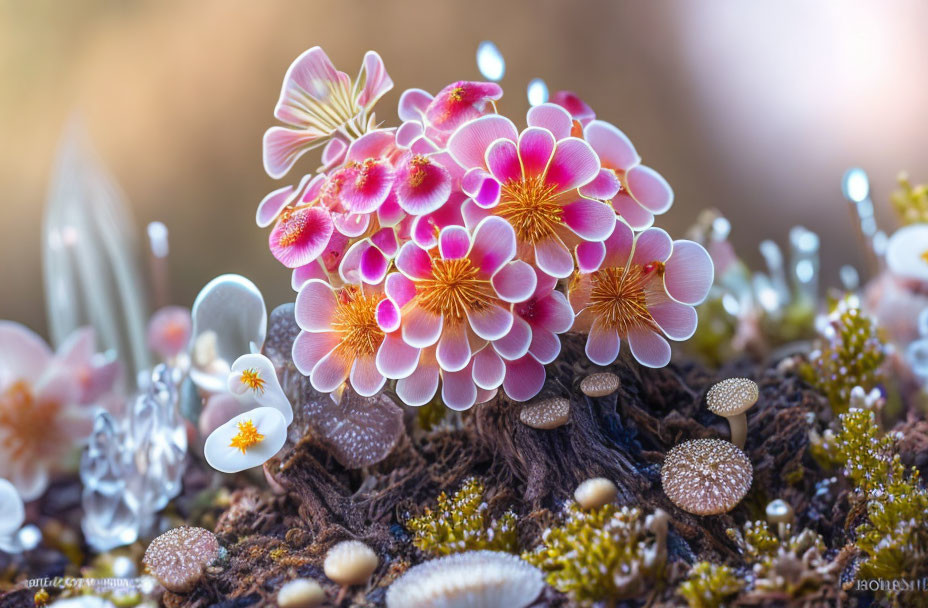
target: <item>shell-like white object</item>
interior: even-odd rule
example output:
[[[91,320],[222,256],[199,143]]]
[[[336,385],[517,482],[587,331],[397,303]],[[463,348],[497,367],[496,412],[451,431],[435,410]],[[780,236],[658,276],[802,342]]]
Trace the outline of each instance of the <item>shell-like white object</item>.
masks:
[[[283,415],[277,409],[270,407],[260,407],[239,415],[220,426],[208,436],[204,446],[204,454],[207,461],[216,470],[227,473],[233,473],[259,466],[277,454],[286,441],[287,425]],[[244,453],[238,448],[231,446],[232,440],[239,432],[238,424],[251,421],[258,433],[264,436],[261,441],[247,448]]]
[[[412,568],[393,583],[387,591],[386,600],[387,608],[523,608],[531,604],[540,594],[544,586],[543,576],[540,570],[519,558],[506,553],[487,551],[472,551],[453,555],[429,561]]]
[[[928,224],[920,223],[902,227],[891,236],[888,243],[886,253],[886,263],[891,273],[902,278],[913,279],[924,282],[928,282]]]
[[[0,536],[7,537],[14,535],[21,527],[25,520],[25,513],[24,504],[18,492],[11,482],[5,479],[0,478]]]
[[[191,346],[194,350],[190,375],[194,382],[203,389],[210,392],[218,392],[226,389],[229,366],[242,355],[260,351],[266,337],[267,325],[267,311],[262,294],[252,282],[240,275],[228,274],[214,278],[199,293],[192,307],[193,320]]]
[[[228,379],[228,389],[241,402],[246,405],[253,403],[252,407],[262,406],[271,407],[281,412],[289,427],[293,419],[293,409],[279,382],[275,367],[269,358],[261,354],[255,353],[241,356],[233,362]],[[243,382],[244,372],[252,372],[262,383],[259,388],[253,388]]]

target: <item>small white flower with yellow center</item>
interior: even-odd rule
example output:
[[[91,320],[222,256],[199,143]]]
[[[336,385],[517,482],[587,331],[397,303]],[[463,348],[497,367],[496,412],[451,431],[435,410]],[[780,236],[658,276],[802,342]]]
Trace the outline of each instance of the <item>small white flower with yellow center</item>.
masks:
[[[928,283],[928,224],[920,223],[906,226],[896,231],[889,239],[886,252],[886,261],[888,268],[893,275],[905,279]]]
[[[23,501],[15,487],[8,480],[0,478],[0,551],[11,553],[19,553],[21,549],[16,537],[25,520],[25,510]]]
[[[291,404],[279,382],[274,365],[266,356],[259,354],[247,354],[238,358],[232,365],[228,378],[228,390],[245,406],[251,408],[260,406],[271,407],[279,411],[283,416],[287,425],[293,421],[293,413]]]
[[[287,424],[282,413],[273,407],[259,407],[235,417],[219,427],[209,435],[204,446],[204,454],[207,461],[216,470],[226,473],[233,473],[259,466],[277,454],[286,442]]]

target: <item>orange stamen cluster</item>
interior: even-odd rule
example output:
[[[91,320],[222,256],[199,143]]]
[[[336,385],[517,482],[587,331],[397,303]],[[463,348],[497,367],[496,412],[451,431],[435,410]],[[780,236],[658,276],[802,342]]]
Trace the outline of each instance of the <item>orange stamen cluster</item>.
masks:
[[[246,453],[247,449],[263,441],[265,437],[259,433],[251,420],[247,420],[237,423],[239,433],[233,437],[229,446],[240,450],[242,454]]]
[[[408,178],[408,182],[411,187],[417,187],[422,184],[427,174],[425,168],[431,163],[428,159],[421,155],[417,155],[411,160],[412,168]]]
[[[348,286],[339,291],[332,327],[337,332],[342,333],[341,341],[338,347],[339,352],[351,360],[362,357],[373,355],[383,340],[385,334],[378,324],[376,318],[376,312],[377,306],[384,297],[379,294],[367,294],[358,287],[354,286]]]
[[[62,405],[56,401],[36,399],[29,384],[21,380],[9,386],[5,392],[0,395],[0,433],[5,443],[5,451],[12,460],[22,460],[45,456],[58,451],[60,447],[67,444],[63,437],[58,421]]]
[[[617,330],[620,336],[626,336],[631,328],[643,325],[654,329],[656,325],[647,307],[647,296],[648,284],[658,271],[657,263],[653,263],[650,268],[634,265],[627,268],[606,267],[592,274],[592,283],[589,306],[596,318],[608,328]]]
[[[303,233],[306,227],[306,218],[305,214],[299,212],[301,208],[289,208],[284,211],[280,219],[283,228],[278,239],[280,246],[285,247],[289,246],[295,243]]]
[[[920,256],[923,261],[927,264],[928,264],[928,250],[925,250]]]
[[[256,392],[263,393],[267,382],[260,376],[260,372],[255,368],[242,370],[240,381],[243,385],[247,386],[252,390]]]
[[[467,311],[479,311],[487,307],[493,297],[493,293],[489,281],[480,278],[477,268],[466,257],[456,259],[433,259],[432,264],[432,278],[416,281],[416,287],[418,294],[416,300],[418,305],[435,314],[442,314],[448,322],[458,322],[465,319]]]
[[[516,180],[511,180],[502,186],[501,199],[495,210],[495,214],[507,220],[513,227],[519,241],[533,245],[553,235],[561,223],[562,208],[555,191],[556,186],[546,184],[541,176]]]

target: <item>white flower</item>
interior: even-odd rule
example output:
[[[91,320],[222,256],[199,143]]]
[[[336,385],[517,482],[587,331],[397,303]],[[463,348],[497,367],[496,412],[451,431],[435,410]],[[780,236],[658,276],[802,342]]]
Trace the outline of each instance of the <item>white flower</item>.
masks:
[[[261,354],[247,354],[240,357],[233,363],[228,379],[228,390],[244,405],[254,407],[262,406],[271,407],[279,411],[283,416],[288,427],[293,419],[293,412],[292,407],[279,382],[274,365],[269,358]]]
[[[205,441],[204,454],[207,462],[218,471],[232,473],[259,466],[277,454],[286,441],[287,424],[283,414],[279,410],[272,407],[259,407],[233,418],[213,431]]]
[[[928,282],[928,224],[921,223],[909,225],[899,229],[890,237],[886,252],[886,262],[889,269],[893,274],[902,278],[913,279],[923,282]]]
[[[15,487],[8,480],[0,478],[0,551],[17,554],[20,550],[15,537],[25,521],[25,510],[23,501]]]

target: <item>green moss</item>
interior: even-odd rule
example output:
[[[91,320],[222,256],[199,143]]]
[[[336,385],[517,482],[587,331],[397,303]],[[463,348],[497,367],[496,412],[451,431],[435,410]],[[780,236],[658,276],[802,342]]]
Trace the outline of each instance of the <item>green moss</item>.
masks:
[[[438,556],[474,550],[489,550],[518,553],[518,543],[515,513],[506,512],[498,519],[491,518],[488,512],[488,506],[484,499],[484,486],[478,479],[469,479],[451,499],[443,491],[438,498],[435,510],[427,508],[422,515],[408,520],[405,525],[414,535],[413,542],[416,547],[427,553]]]
[[[727,599],[739,593],[744,585],[735,574],[734,570],[727,566],[714,564],[709,562],[699,562],[690,569],[687,579],[677,588],[677,593],[683,597],[691,608],[717,608],[724,605]]]
[[[661,581],[666,554],[667,515],[661,510],[644,519],[638,508],[620,507],[610,504],[594,509],[584,510],[571,503],[562,526],[545,531],[541,545],[523,555],[523,559],[545,571],[547,582],[556,589],[568,595],[575,604],[589,605],[597,601],[609,602],[638,596],[652,588]]]
[[[822,339],[818,342],[816,350],[810,354],[810,361],[801,368],[803,378],[824,393],[834,411],[839,413],[847,411],[852,389],[860,385],[866,392],[875,388],[881,379],[880,369],[885,359],[886,348],[874,320],[862,312],[856,297],[849,296],[840,301],[829,317],[829,324]]]

